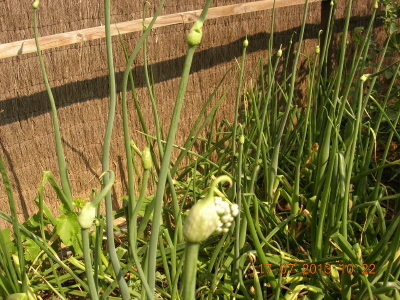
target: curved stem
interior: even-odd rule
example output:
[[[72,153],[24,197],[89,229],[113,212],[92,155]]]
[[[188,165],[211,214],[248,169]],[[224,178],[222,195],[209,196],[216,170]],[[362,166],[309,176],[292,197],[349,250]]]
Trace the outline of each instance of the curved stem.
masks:
[[[62,144],[56,107],[54,98],[49,84],[47,75],[44,63],[42,56],[38,39],[37,16],[37,9],[34,9],[34,33],[35,39],[41,70],[46,88],[49,98],[51,107],[52,121],[53,119],[54,134],[56,145],[56,150],[62,188],[64,193],[68,199],[69,206],[68,208],[72,211],[74,210],[72,204],[72,194],[70,186],[63,148],[62,149]]]
[[[116,98],[115,76],[113,60],[111,35],[110,32],[110,0],[104,0],[105,18],[106,41],[107,57],[110,91],[109,112],[106,130],[104,140],[102,162],[102,169],[104,173],[109,169],[109,158],[111,139],[115,114]],[[111,194],[109,191],[105,197],[106,209],[107,244],[109,249],[110,259],[120,288],[120,292],[123,300],[130,300],[130,295],[127,284],[124,279],[124,275],[117,256],[114,242],[113,227],[113,215]],[[103,186],[107,186],[109,182],[109,174],[105,173],[103,177]]]

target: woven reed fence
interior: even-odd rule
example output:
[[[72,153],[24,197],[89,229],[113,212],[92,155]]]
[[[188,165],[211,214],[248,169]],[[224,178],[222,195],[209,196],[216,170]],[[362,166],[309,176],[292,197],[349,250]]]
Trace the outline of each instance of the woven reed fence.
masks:
[[[83,0],[79,1],[41,0],[39,11],[39,30],[45,63],[58,108],[61,129],[74,197],[88,197],[92,188],[99,188],[97,177],[101,172],[101,150],[108,108],[108,84],[104,35],[102,28],[103,16],[103,1]],[[21,220],[35,213],[37,209],[33,201],[45,170],[58,174],[49,103],[40,72],[36,53],[32,45],[33,31],[33,14],[30,1],[7,1],[0,1],[0,116],[0,153],[5,161],[18,203]],[[241,45],[246,33],[249,40],[246,74],[250,75],[259,57],[265,57],[269,34],[272,0],[253,2],[249,0],[215,0],[210,10],[209,19],[205,23],[203,40],[196,53],[182,114],[181,124],[175,144],[180,144],[185,138],[199,109],[227,70],[232,66],[241,54]],[[160,121],[166,130],[169,123],[186,49],[185,36],[203,5],[203,0],[167,1],[160,18],[148,41],[148,59],[153,71]],[[128,50],[132,50],[141,33],[143,5],[142,1],[114,0],[112,7],[112,21],[116,25]],[[277,0],[274,46],[275,50],[282,44],[284,52],[294,31],[299,31],[302,16],[304,0]],[[113,189],[115,209],[119,207],[126,188],[125,161],[122,132],[122,122],[118,111],[113,137],[111,153],[111,166],[116,173],[117,181]],[[303,53],[310,53],[315,47],[319,30],[323,29],[329,8],[329,1],[313,0],[310,5]],[[146,118],[152,123],[152,114],[143,78],[143,58],[137,57],[133,70],[138,95]],[[372,4],[364,0],[355,0],[351,28],[366,25]],[[125,61],[118,37],[114,36],[113,43],[118,84],[125,66]],[[145,147],[143,137],[136,130],[140,128],[131,102],[130,113],[132,138],[141,150]],[[235,90],[231,90],[219,113],[218,120],[232,117]],[[340,33],[346,0],[338,0],[338,20],[335,31]],[[55,213],[59,204],[51,190],[47,189],[47,203]],[[8,213],[7,199],[2,182],[0,188],[0,206]],[[147,15],[151,16],[158,4],[156,0],[147,7]],[[300,87],[297,92],[300,98],[304,91]],[[0,221],[0,229],[7,225]],[[306,76],[300,69],[299,76]],[[376,28],[378,37],[381,29]]]

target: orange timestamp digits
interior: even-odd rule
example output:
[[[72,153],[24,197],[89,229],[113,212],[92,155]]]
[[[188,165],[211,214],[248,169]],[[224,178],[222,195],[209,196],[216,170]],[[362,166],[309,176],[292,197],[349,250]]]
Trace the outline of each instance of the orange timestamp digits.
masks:
[[[269,272],[273,271],[276,273],[285,274],[302,273],[303,275],[321,273],[330,274],[332,269],[332,264],[303,264],[300,272],[295,270],[295,264],[280,264],[279,268],[272,268],[272,264],[260,264],[260,273],[268,274]],[[337,265],[342,268],[342,273],[354,274],[352,273],[371,274],[375,274],[374,270],[375,268],[375,264],[362,264],[362,267],[357,268],[351,264],[341,264]]]
[[[287,274],[294,273],[293,271],[295,264],[280,264],[279,269],[279,273],[283,274]],[[263,273],[268,274],[270,271],[271,273],[272,264],[261,264],[259,265],[260,269],[260,273]],[[263,267],[264,265],[264,268]],[[264,270],[264,273],[263,271]]]

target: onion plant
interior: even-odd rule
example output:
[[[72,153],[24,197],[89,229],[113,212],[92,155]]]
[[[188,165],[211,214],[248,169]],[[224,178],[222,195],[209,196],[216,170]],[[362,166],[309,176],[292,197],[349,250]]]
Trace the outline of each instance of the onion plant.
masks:
[[[8,231],[0,231],[0,297],[11,299],[34,299],[43,290],[65,300],[71,295],[96,299],[377,299],[400,299],[400,235],[399,190],[396,184],[400,159],[397,148],[400,142],[399,128],[398,83],[400,73],[397,12],[390,1],[382,0],[383,14],[379,15],[379,2],[373,2],[369,27],[350,29],[352,1],[347,1],[347,9],[338,49],[333,49],[336,3],[331,0],[327,28],[321,28],[312,51],[303,52],[303,38],[309,8],[306,0],[299,35],[293,35],[289,45],[274,49],[274,24],[276,16],[273,10],[266,58],[260,58],[249,81],[246,77],[246,52],[251,46],[251,38],[243,40],[241,61],[228,70],[202,107],[186,141],[181,146],[174,143],[192,60],[200,43],[206,14],[211,1],[207,1],[200,17],[193,25],[186,38],[188,48],[169,130],[165,140],[160,121],[155,123],[155,134],[150,133],[135,90],[135,79],[131,71],[132,63],[142,48],[144,57],[144,76],[154,117],[158,116],[157,99],[146,55],[146,40],[163,5],[161,1],[151,22],[143,28],[142,36],[130,54],[125,47],[126,67],[122,81],[122,113],[128,186],[122,209],[112,211],[110,191],[116,178],[109,165],[109,153],[116,103],[116,93],[110,31],[110,0],[105,0],[105,23],[108,67],[110,79],[110,101],[102,158],[101,191],[93,191],[89,201],[73,198],[66,170],[56,109],[38,44],[39,61],[50,99],[60,174],[60,186],[50,172],[44,172],[35,202],[40,211],[22,224],[18,222],[14,199],[4,163],[0,156],[0,168],[12,215],[0,211],[0,217],[13,225],[13,239],[7,240]],[[128,100],[133,100],[147,145],[142,152],[131,139],[128,112]],[[49,183],[60,201],[61,216],[55,217],[45,203],[44,189]],[[231,93],[236,100],[232,117],[218,122],[216,116],[221,104]],[[373,37],[374,24],[380,16],[388,34],[385,43],[378,46]],[[307,88],[304,96],[299,93],[298,67],[300,60],[304,61]],[[127,230],[113,226],[113,220],[126,217]],[[72,256],[62,256],[60,242],[69,247]],[[99,214],[99,204],[105,198],[106,214]],[[34,2],[36,38],[38,34],[36,18],[39,1]],[[202,145],[202,152],[193,151],[196,142]],[[177,160],[171,161],[173,148],[178,152]],[[225,90],[221,88],[229,77]],[[35,270],[26,268],[30,263]]]

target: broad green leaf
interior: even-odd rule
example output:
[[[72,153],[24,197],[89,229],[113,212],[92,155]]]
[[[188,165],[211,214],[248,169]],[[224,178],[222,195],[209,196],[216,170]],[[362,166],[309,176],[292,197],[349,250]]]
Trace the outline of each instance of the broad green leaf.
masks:
[[[74,213],[68,213],[61,216],[57,219],[56,232],[60,237],[63,244],[67,246],[73,246],[75,251],[75,255],[79,255],[82,254],[81,232],[81,229],[79,225],[77,215]]]
[[[5,299],[8,300],[24,300],[28,299],[26,293],[15,293],[10,295]]]
[[[38,256],[41,251],[40,247],[32,240],[31,239],[27,239],[24,243],[24,247],[25,251],[24,252],[24,256],[27,261],[33,261]]]
[[[9,254],[10,254],[16,251],[15,246],[11,239],[10,230],[11,229],[7,228],[0,231],[0,235],[1,233],[3,238],[7,251],[8,249]]]

